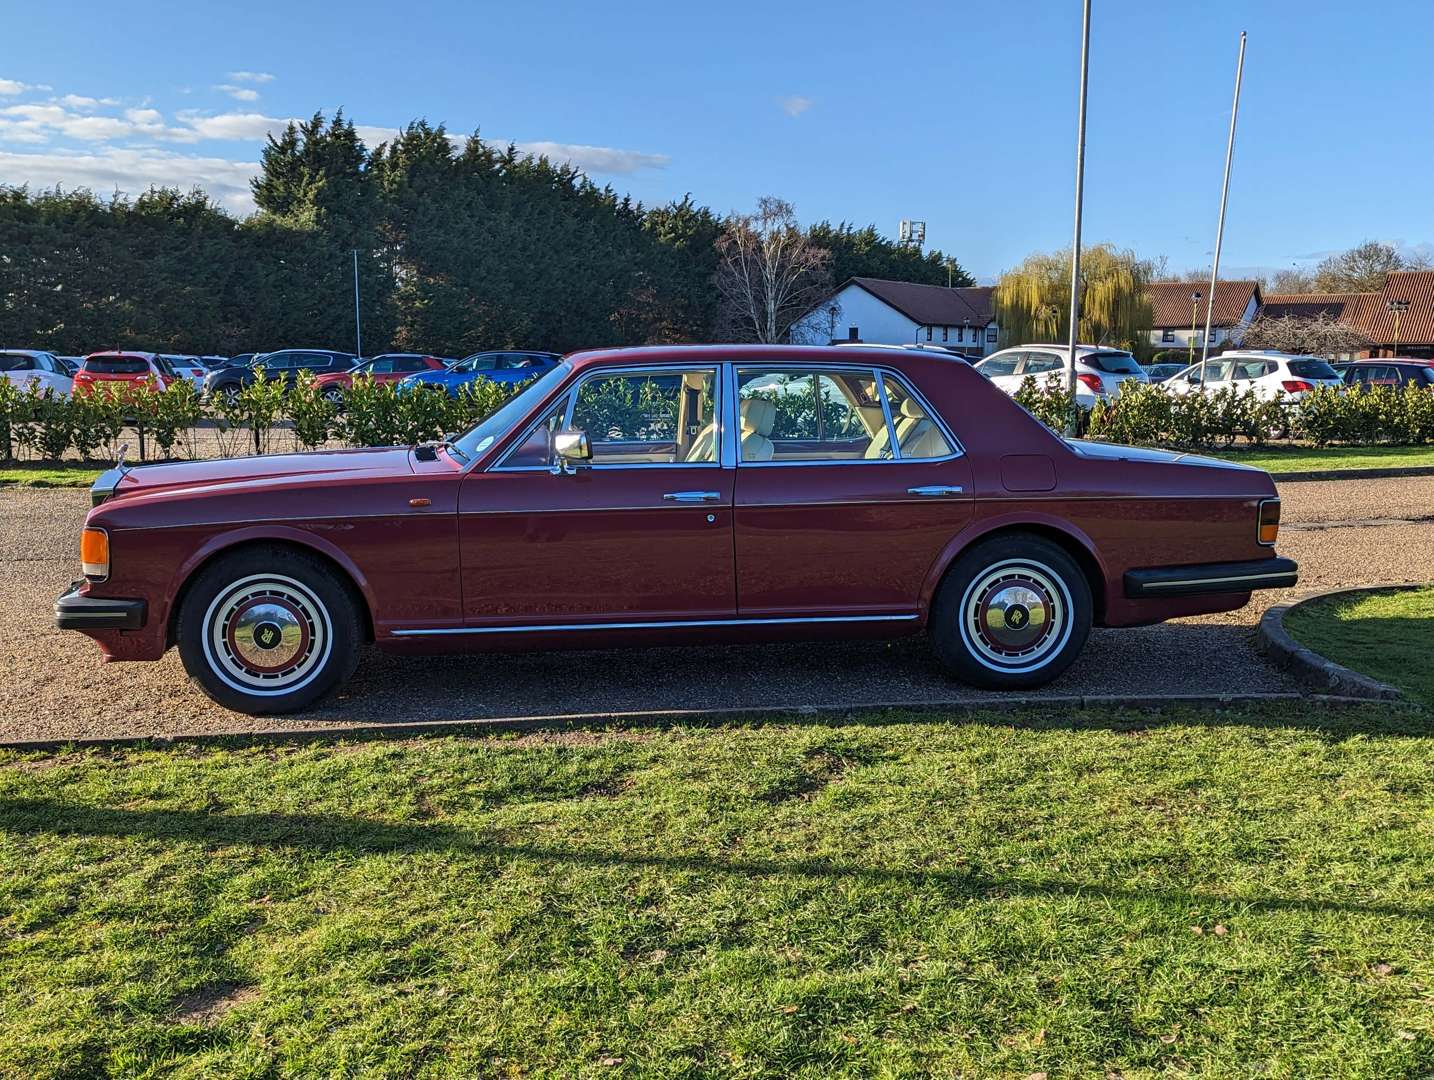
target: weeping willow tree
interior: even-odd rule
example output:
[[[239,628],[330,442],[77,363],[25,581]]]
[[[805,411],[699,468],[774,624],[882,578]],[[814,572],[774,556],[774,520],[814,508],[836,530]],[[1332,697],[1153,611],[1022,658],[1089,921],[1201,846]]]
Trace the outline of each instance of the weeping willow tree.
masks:
[[[1079,324],[1079,342],[1129,348],[1150,328],[1153,316],[1148,290],[1154,272],[1153,263],[1137,258],[1134,252],[1103,244],[1083,250],[1081,263],[1083,292]],[[1067,340],[1070,299],[1070,251],[1032,254],[1018,267],[1001,275],[994,296],[1003,346],[1037,341],[1059,343]]]

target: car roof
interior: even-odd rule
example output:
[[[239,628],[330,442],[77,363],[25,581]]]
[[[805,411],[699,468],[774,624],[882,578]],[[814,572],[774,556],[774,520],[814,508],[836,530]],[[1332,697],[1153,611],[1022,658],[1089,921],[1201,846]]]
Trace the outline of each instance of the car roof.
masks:
[[[873,366],[902,367],[912,364],[938,366],[944,371],[970,369],[968,364],[951,364],[952,356],[935,350],[890,348],[877,345],[852,346],[743,344],[737,345],[702,344],[698,345],[660,345],[588,350],[568,354],[566,359],[576,370],[602,363],[636,366],[650,365],[659,366],[685,363],[713,364],[727,361],[744,364],[767,362],[780,364],[809,363],[820,357],[829,364],[848,366],[865,361]]]
[[[54,355],[45,350],[16,349],[0,348],[0,354],[11,355],[23,355],[32,357],[36,357],[44,355]]]
[[[1058,344],[1034,342],[1008,346],[998,351],[1003,352],[1024,349],[1046,349],[1066,352],[1070,347],[1066,344]],[[1102,346],[1083,344],[1077,344],[1076,349],[1077,355],[1082,353],[1109,352],[1131,355],[1129,351],[1115,346]]]
[[[130,350],[106,350],[87,354],[84,359],[97,358],[138,358],[151,361],[156,357],[155,353]]]

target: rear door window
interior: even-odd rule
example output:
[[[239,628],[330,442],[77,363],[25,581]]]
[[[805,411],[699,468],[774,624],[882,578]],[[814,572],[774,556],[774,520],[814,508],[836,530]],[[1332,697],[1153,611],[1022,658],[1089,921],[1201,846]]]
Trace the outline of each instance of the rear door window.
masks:
[[[1024,363],[1021,367],[1020,374],[1027,375],[1040,375],[1062,370],[1064,366],[1062,358],[1054,354],[1041,352],[1029,352],[1024,354],[1025,358]]]

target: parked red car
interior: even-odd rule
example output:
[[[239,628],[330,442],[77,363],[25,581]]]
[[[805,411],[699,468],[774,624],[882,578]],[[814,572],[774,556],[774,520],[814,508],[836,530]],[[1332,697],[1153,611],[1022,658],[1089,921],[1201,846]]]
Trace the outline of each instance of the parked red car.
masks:
[[[1294,585],[1297,567],[1274,553],[1281,504],[1266,472],[1207,458],[1062,440],[970,367],[918,349],[700,346],[601,351],[571,355],[451,443],[142,466],[112,470],[97,481],[81,545],[84,578],[57,600],[56,625],[89,634],[111,660],[156,660],[177,643],[186,668],[217,702],[245,712],[275,713],[308,707],[351,675],[366,639],[392,652],[570,648],[814,638],[887,638],[925,632],[951,674],[985,688],[1024,688],[1050,681],[1075,660],[1092,625],[1122,627],[1242,607],[1254,589]]]
[[[121,351],[93,353],[85,357],[73,380],[73,393],[87,394],[100,384],[122,384],[139,385],[149,383],[162,390],[181,377],[166,358],[153,353]]]
[[[327,397],[336,401],[341,400],[343,391],[351,387],[355,376],[365,374],[371,376],[375,382],[382,383],[396,382],[411,374],[431,370],[444,371],[452,361],[428,355],[404,353],[391,353],[377,356],[360,362],[350,370],[339,372],[332,372],[318,376],[316,383]]]

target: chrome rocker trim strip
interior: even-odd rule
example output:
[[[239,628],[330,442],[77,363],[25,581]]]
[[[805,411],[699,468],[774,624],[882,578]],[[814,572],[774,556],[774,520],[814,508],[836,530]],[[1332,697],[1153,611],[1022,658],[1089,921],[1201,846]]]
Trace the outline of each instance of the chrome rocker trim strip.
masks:
[[[545,624],[423,629],[403,629],[391,631],[394,637],[480,634],[499,634],[545,632],[576,632],[598,630],[630,630],[704,628],[739,626],[767,626],[813,624],[833,624],[879,622],[904,622],[918,620],[919,614],[911,613],[856,616],[747,618],[696,620],[646,621],[564,624]]]

